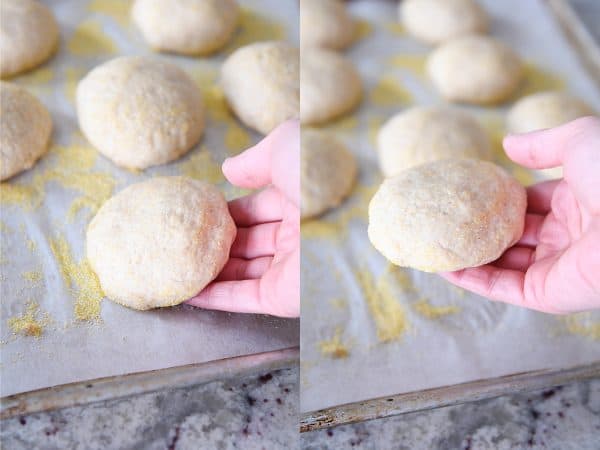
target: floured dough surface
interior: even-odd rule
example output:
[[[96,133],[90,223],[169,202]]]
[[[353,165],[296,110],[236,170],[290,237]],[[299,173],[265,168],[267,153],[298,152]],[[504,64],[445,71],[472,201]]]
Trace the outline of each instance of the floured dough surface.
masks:
[[[220,49],[229,41],[237,27],[239,8],[234,0],[136,0],[131,11],[132,20],[141,31],[146,41],[156,50],[191,55],[204,55],[212,53]]]
[[[360,102],[362,95],[362,84],[359,74],[352,62],[340,54],[330,50],[314,48],[303,48],[302,55],[300,90],[300,116],[302,124],[312,124],[325,123],[353,110]]]
[[[516,90],[519,86],[523,76],[522,62],[517,54],[501,42],[491,37],[474,35],[453,39],[440,46],[431,53],[427,61],[427,71],[433,83],[442,96],[449,101],[477,104],[490,104],[507,100]]]
[[[29,0],[1,0],[0,5],[0,77],[5,78],[32,69],[47,60],[54,52],[58,44],[59,30],[55,19],[49,8],[39,1]]]
[[[215,187],[207,183],[185,177],[157,177],[128,187],[107,201],[100,209],[87,229],[86,250],[90,265],[97,275],[104,292],[109,299],[128,307],[139,310],[176,305],[197,294],[221,271],[229,257],[229,251],[236,234],[236,228],[223,196]]]
[[[357,167],[355,158],[341,142],[333,136],[324,132],[312,130],[303,130],[301,137],[301,215],[302,219],[319,215],[327,210],[338,206],[351,191],[356,179]]]
[[[518,241],[523,233],[526,205],[526,193],[523,186],[499,167],[491,163],[472,159],[437,161],[409,169],[384,181],[370,202],[368,236],[375,248],[394,264],[429,272],[453,271],[485,264],[498,259],[505,250]]]
[[[233,111],[244,124],[264,134],[268,133],[285,120],[299,117],[300,99],[299,88],[299,50],[286,42],[272,41],[251,44],[238,49],[229,56],[222,66],[220,82],[224,92],[226,100]]]
[[[403,0],[399,5],[399,11],[400,19],[409,33],[416,38],[429,44],[436,45],[454,38],[470,34],[481,34],[486,32],[488,28],[488,19],[485,10],[474,0]]]
[[[201,95],[193,80],[182,70],[170,63],[147,57],[119,57],[94,68],[78,84],[76,94],[77,114],[80,127],[87,138],[102,154],[120,166],[132,169],[142,169],[174,160],[192,148],[199,140],[204,128],[204,116]]]
[[[507,115],[507,128],[510,133],[524,133],[536,130],[555,127],[584,116],[594,114],[592,108],[579,98],[567,93],[551,91],[534,94],[521,98],[512,106]]]
[[[32,167],[37,160],[47,152],[52,130],[52,122],[51,117],[47,109],[38,99],[21,87],[7,82],[0,82],[0,179],[4,180]]]
[[[318,47],[339,50],[346,48],[353,42],[356,34],[356,28],[351,16],[347,12],[345,4],[340,0],[300,0],[300,25],[301,47]]]
[[[395,175],[408,168],[432,161],[451,158],[463,158],[492,159],[492,149],[490,141],[485,131],[473,117],[467,113],[455,108],[441,107],[427,107],[417,106],[402,112],[389,119],[380,130],[377,137],[377,146],[380,168],[383,174],[388,177]]]

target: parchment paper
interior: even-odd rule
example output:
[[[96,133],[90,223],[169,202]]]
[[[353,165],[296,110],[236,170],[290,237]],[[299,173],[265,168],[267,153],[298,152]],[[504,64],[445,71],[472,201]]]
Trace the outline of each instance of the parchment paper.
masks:
[[[360,111],[326,128],[343,139],[359,160],[359,182],[352,195],[337,211],[331,212],[316,221],[303,224],[301,356],[301,412],[307,412],[352,402],[538,369],[564,368],[600,360],[600,314],[582,314],[566,318],[553,316],[491,302],[453,287],[437,276],[391,266],[370,244],[367,237],[366,205],[380,182],[373,139],[382,121],[412,104],[436,104],[442,102],[422,72],[422,57],[429,49],[407,37],[397,22],[396,1],[358,0],[349,3],[350,10],[358,18],[363,38],[345,54],[357,65],[363,79],[366,93]],[[492,34],[510,45],[526,60],[538,69],[529,69],[527,91],[558,87],[564,79],[564,88],[580,96],[600,111],[600,94],[587,75],[542,1],[484,0],[483,4],[493,19]],[[475,113],[490,132],[497,145],[502,133],[504,108],[465,108]],[[498,162],[505,164],[521,181],[532,182],[535,177],[510,165],[498,154]]]
[[[33,91],[50,110],[54,121],[53,148],[33,169],[2,185],[1,346],[1,396],[77,381],[177,366],[298,346],[299,329],[298,320],[284,320],[266,316],[211,312],[184,306],[138,313],[103,299],[99,320],[80,321],[74,313],[76,300],[89,294],[86,280],[76,279],[85,272],[84,253],[85,229],[99,203],[108,195],[151,176],[183,173],[214,182],[232,199],[242,193],[224,181],[219,168],[225,158],[258,141],[261,137],[245,128],[225,111],[215,82],[222,60],[236,47],[256,40],[285,39],[298,43],[297,3],[291,0],[244,0],[242,25],[232,44],[223,52],[208,58],[190,58],[159,54],[153,55],[176,63],[196,79],[204,95],[208,112],[204,137],[194,150],[178,161],[138,173],[123,171],[95,152],[78,132],[73,97],[76,81],[94,66],[119,55],[153,54],[127,17],[130,2],[124,0],[48,1],[59,21],[61,36],[60,48],[51,61],[35,71],[11,80]],[[14,335],[10,324],[26,315],[42,328],[40,337]],[[66,257],[60,262],[50,247],[59,247],[66,243]],[[65,267],[74,271],[74,280],[66,284],[64,275]],[[13,198],[15,189],[23,196]],[[41,190],[31,193],[31,185]]]

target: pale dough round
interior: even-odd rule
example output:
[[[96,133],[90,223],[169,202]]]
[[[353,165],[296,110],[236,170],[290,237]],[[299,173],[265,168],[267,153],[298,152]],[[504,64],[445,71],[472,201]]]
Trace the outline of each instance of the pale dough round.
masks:
[[[454,39],[440,46],[429,55],[427,62],[427,71],[433,83],[443,97],[449,101],[479,104],[488,104],[500,102],[509,98],[519,86],[523,75],[522,63],[519,57],[509,48],[499,41],[487,36],[467,36]]]
[[[399,9],[400,20],[404,25],[409,34],[420,40],[429,44],[436,45],[457,37],[472,34],[481,34],[486,32],[488,28],[488,20],[485,10],[474,0],[405,0],[400,2]]]
[[[315,124],[327,122],[353,110],[360,102],[362,95],[362,84],[359,74],[351,61],[338,53],[329,50],[314,48],[305,48],[302,52],[302,57],[300,84],[300,118],[302,124]]]
[[[93,69],[79,82],[76,93],[77,113],[80,127],[87,138],[101,153],[120,166],[132,169],[142,169],[174,160],[192,148],[199,140],[204,128],[204,116],[201,95],[193,80],[182,70],[170,63],[146,57],[121,57],[109,61]]]
[[[340,141],[330,134],[314,130],[303,130],[301,137],[301,215],[302,219],[319,215],[327,210],[338,206],[351,191],[356,179],[357,165],[354,157]]]
[[[495,260],[508,248],[518,241],[523,233],[526,205],[526,193],[523,186],[499,167],[491,163],[472,159],[449,160],[429,163],[406,170],[393,177],[385,179],[370,203],[368,236],[375,248],[394,264],[430,272],[454,271],[468,267],[479,266]]]
[[[247,46],[239,48],[228,57],[221,68],[221,84],[226,100],[233,111],[243,123],[263,134],[267,134],[287,119],[298,118],[299,112],[299,53],[298,49],[285,42],[269,41],[251,44]]]
[[[185,177],[157,177],[128,187],[107,201],[101,208],[88,226],[86,240],[86,250],[90,265],[97,275],[105,295],[110,299],[125,306],[139,310],[176,305],[194,296],[218,275],[229,258],[229,251],[236,234],[236,227],[229,213],[226,201],[217,188],[205,182]]]
[[[32,0],[1,0],[0,5],[0,77],[5,78],[31,69],[39,65],[52,56],[58,44],[59,30],[55,19],[49,8],[40,2]]]
[[[458,158],[492,159],[492,147],[488,136],[485,131],[473,117],[467,113],[454,108],[440,107],[427,107],[417,106],[397,114],[386,122],[380,130],[377,137],[377,146],[380,168],[383,174],[387,177],[395,175],[402,171],[411,167],[441,159]]]
[[[550,91],[532,94],[520,99],[512,106],[507,115],[507,128],[510,133],[524,133],[536,130],[556,127],[580,117],[594,114],[594,111],[582,100],[570,94],[566,93]]]
[[[238,21],[239,9],[234,0],[136,0],[131,11],[133,21],[141,31],[146,41],[156,50],[191,55],[204,55],[212,53],[223,47],[230,39],[236,29]]]
[[[356,32],[356,28],[352,17],[348,14],[345,4],[339,0],[300,0],[300,25],[301,47],[318,47],[339,50],[346,48],[353,42]]]
[[[22,88],[13,84],[0,81],[0,180],[4,180],[32,167],[37,160],[47,152],[52,130],[52,119],[46,107],[35,97]]]

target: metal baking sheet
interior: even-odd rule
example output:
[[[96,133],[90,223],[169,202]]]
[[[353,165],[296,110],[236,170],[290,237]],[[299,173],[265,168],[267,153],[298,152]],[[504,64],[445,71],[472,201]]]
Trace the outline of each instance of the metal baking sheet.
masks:
[[[381,124],[395,113],[413,104],[437,104],[442,103],[424,73],[424,59],[429,49],[409,38],[397,21],[396,2],[373,0],[357,0],[349,3],[349,9],[357,19],[362,38],[346,53],[360,71],[365,89],[365,98],[358,111],[325,128],[343,139],[359,160],[359,181],[350,198],[339,208],[314,221],[303,223],[301,357],[301,406],[303,430],[371,417],[365,411],[373,405],[383,415],[446,404],[452,400],[447,394],[452,386],[476,386],[464,390],[455,399],[467,400],[479,385],[520,374],[578,373],[579,367],[592,367],[596,374],[600,355],[600,313],[590,313],[567,316],[553,316],[488,301],[450,285],[437,276],[391,266],[370,244],[367,237],[366,206],[381,180],[377,167],[374,138]],[[600,111],[600,92],[563,35],[558,24],[543,1],[480,1],[492,17],[492,34],[513,47],[526,61],[526,80],[518,95],[551,89],[567,90],[582,97]],[[504,129],[504,117],[508,104],[493,108],[461,107],[473,113],[488,130],[497,150],[496,159],[526,185],[543,177],[510,163],[502,153],[500,144]],[[380,408],[383,399],[416,396],[423,392],[438,392],[435,403],[414,402],[388,409]],[[358,414],[351,419],[348,410]]]
[[[216,183],[230,199],[244,193],[226,182],[220,170],[220,162],[258,141],[260,136],[245,128],[227,111],[217,80],[220,64],[235,48],[258,40],[283,39],[298,42],[297,5],[293,0],[240,0],[242,11],[240,29],[223,52],[205,59],[152,53],[129,20],[130,1],[100,0],[79,1],[55,0],[47,2],[59,21],[61,37],[58,53],[40,68],[11,80],[33,92],[50,110],[54,124],[51,151],[30,170],[2,184],[1,191],[1,341],[0,393],[2,397],[33,390],[80,381],[200,363],[298,346],[299,325],[297,320],[287,320],[261,315],[232,314],[202,310],[187,306],[142,312],[127,309],[102,298],[84,255],[85,229],[99,205],[114,193],[133,183],[158,175],[184,174]],[[205,133],[199,144],[188,154],[177,161],[141,172],[132,172],[118,168],[96,152],[79,132],[74,107],[74,93],[77,81],[96,65],[119,55],[150,55],[173,62],[184,69],[196,80],[203,95],[207,112]]]

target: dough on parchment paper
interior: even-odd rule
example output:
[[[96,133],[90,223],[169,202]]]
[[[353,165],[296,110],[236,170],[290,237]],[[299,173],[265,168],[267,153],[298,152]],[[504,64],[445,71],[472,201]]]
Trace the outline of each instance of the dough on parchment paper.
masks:
[[[427,60],[427,71],[433,83],[442,96],[449,101],[476,104],[491,104],[501,102],[508,99],[520,85],[523,75],[522,63],[518,55],[503,43],[491,37],[474,35],[457,38],[449,41],[432,51]]]
[[[377,148],[380,168],[385,177],[389,177],[411,167],[441,159],[458,158],[492,159],[492,147],[487,133],[471,115],[456,108],[440,107],[416,106],[400,113],[389,119],[380,130],[377,137]]]
[[[229,251],[236,234],[236,227],[229,213],[226,201],[217,188],[205,182],[185,177],[157,177],[129,186],[107,201],[101,208],[88,226],[86,241],[86,251],[91,267],[98,276],[102,289],[108,298],[122,305],[139,310],[176,305],[194,296],[219,274],[229,258]]]
[[[353,154],[348,151],[344,144],[333,136],[324,132],[315,130],[303,130],[301,136],[301,218],[305,219],[319,215],[327,210],[338,206],[351,191],[356,179],[357,169],[357,164]]]
[[[50,9],[40,2],[33,0],[1,0],[0,5],[0,78],[9,77],[36,67],[52,56],[58,46],[59,32],[58,25]]]
[[[32,167],[37,160],[47,152],[52,131],[52,119],[47,109],[38,99],[21,87],[7,82],[0,82],[0,180],[4,180]]]
[[[258,131],[266,135],[285,120],[299,117],[300,88],[299,83],[299,50],[286,42],[274,41],[267,41],[252,44],[239,48],[230,55],[222,65],[220,83],[223,89],[227,103],[236,115],[245,125]]]
[[[104,155],[120,166],[132,169],[142,169],[174,160],[190,150],[199,140],[204,128],[204,115],[201,95],[194,81],[182,70],[170,63],[157,59],[145,57],[119,57],[94,68],[78,84],[76,94],[77,114],[80,127],[87,139]]]
[[[420,40],[429,44],[436,45],[457,37],[472,34],[481,34],[486,32],[488,28],[488,18],[484,9],[474,0],[403,0],[399,5],[399,11],[400,19],[409,34]]]
[[[580,99],[570,94],[554,91],[549,91],[532,94],[520,99],[512,106],[507,115],[506,119],[508,132],[513,133],[524,133],[536,130],[555,127],[584,116],[594,114],[593,109]],[[535,171],[546,178],[562,178],[562,167],[545,169]]]
[[[324,123],[335,119],[357,107],[362,97],[362,83],[358,72],[352,62],[340,54],[330,50],[314,48],[304,48],[301,53],[300,84],[300,118],[302,124],[315,124]]]
[[[327,48],[335,50],[341,50],[347,48],[354,40],[356,33],[356,27],[352,18],[348,13],[345,4],[340,0],[300,0],[300,31],[301,47],[316,47]]]
[[[235,0],[136,0],[131,11],[132,20],[141,31],[148,44],[156,50],[191,55],[204,55],[212,53],[223,47],[233,35],[238,23],[239,9]]]
[[[501,168],[489,162],[472,159],[448,159],[425,164],[406,170],[393,177],[385,179],[370,202],[368,236],[375,248],[394,264],[429,272],[453,271],[469,267],[479,266],[495,260],[508,248],[518,241],[523,233],[526,205],[526,193],[524,187]]]

